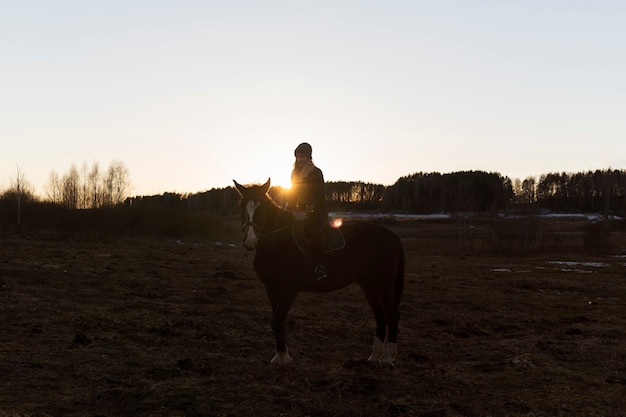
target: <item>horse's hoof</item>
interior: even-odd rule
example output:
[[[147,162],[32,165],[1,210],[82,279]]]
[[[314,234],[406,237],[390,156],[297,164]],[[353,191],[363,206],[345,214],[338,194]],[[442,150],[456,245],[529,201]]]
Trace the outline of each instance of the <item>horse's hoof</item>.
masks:
[[[379,364],[379,362],[383,357],[385,353],[385,342],[380,339],[381,338],[375,337],[374,342],[372,349],[372,353],[368,359],[369,362],[373,364]]]
[[[389,341],[386,345],[384,354],[380,361],[381,367],[386,368],[394,368],[394,360],[397,356],[397,344]]]
[[[371,355],[367,360],[368,363],[373,364],[379,364],[379,358],[378,358],[373,355]]]
[[[269,366],[272,367],[281,367],[288,366],[293,360],[290,356],[288,352],[289,351],[281,352],[277,351],[275,355],[271,361]]]

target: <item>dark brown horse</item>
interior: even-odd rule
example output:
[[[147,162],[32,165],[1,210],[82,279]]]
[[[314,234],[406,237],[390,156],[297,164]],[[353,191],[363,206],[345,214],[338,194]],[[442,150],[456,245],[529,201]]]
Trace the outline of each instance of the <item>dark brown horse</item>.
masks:
[[[344,249],[324,255],[323,262],[329,276],[322,280],[316,280],[308,257],[304,255],[295,243],[292,234],[293,215],[278,206],[268,194],[270,179],[265,184],[246,187],[234,181],[235,185],[241,196],[240,204],[244,247],[248,250],[255,250],[254,268],[260,280],[265,286],[273,311],[272,326],[276,339],[276,353],[270,365],[288,365],[291,361],[285,341],[285,318],[299,291],[327,292],[339,289],[356,282],[362,289],[373,312],[376,323],[376,332],[370,362],[391,366],[397,354],[399,307],[404,285],[404,251],[400,239],[387,228],[364,222],[345,223],[342,228],[346,243]]]

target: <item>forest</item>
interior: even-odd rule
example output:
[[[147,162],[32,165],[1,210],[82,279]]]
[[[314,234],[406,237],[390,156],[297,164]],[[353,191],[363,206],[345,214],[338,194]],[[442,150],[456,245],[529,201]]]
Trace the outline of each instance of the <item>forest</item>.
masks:
[[[326,183],[326,193],[329,212],[405,213],[428,214],[434,213],[495,215],[503,212],[523,214],[534,214],[548,211],[558,213],[597,213],[624,216],[626,212],[626,171],[608,169],[576,173],[550,173],[535,177],[513,180],[496,172],[470,171],[447,173],[415,173],[399,178],[393,185],[387,186],[357,181],[331,181]],[[238,214],[238,195],[234,187],[217,188],[195,193],[181,193],[165,192],[159,195],[129,196],[126,191],[130,188],[129,170],[120,162],[114,161],[105,171],[96,164],[78,170],[73,166],[65,175],[51,174],[45,198],[37,197],[21,172],[8,188],[0,193],[0,230],[59,230],[70,231],[98,229],[117,234],[127,233],[176,235],[194,233],[208,220],[206,214],[217,216]],[[273,186],[269,193],[278,204],[284,204],[289,190]]]

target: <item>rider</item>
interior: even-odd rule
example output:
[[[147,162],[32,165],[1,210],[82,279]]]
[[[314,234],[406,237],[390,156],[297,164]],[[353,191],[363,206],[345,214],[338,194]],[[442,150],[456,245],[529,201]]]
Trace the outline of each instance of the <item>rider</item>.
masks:
[[[328,215],[325,203],[325,197],[324,180],[322,171],[312,163],[312,147],[307,142],[299,144],[295,150],[295,162],[291,177],[292,185],[287,206],[293,213],[295,221],[304,222],[305,231],[312,241],[312,260],[314,264],[314,273],[317,280],[327,277],[327,273],[321,262],[324,250],[322,238],[322,232],[328,221]]]

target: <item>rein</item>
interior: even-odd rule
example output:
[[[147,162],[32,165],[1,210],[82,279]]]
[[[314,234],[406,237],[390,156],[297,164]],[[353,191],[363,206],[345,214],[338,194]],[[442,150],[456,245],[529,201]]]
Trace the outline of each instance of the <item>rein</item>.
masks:
[[[242,231],[244,234],[247,233],[248,227],[252,227],[255,232],[260,236],[258,237],[270,235],[280,232],[293,226],[292,224],[287,225],[277,229],[271,231],[266,233],[263,233],[262,229],[253,221],[246,221],[242,226]]]
[[[251,220],[247,220],[249,221],[244,222],[242,226],[242,231],[245,235],[250,227],[252,227],[254,231],[259,237],[271,235],[279,232],[289,228],[293,226],[293,223],[268,232],[263,232],[263,228]]]
[[[274,234],[289,228],[293,226],[291,223],[290,225],[284,226],[280,228],[273,230],[267,233],[262,234],[261,236],[266,236]]]

